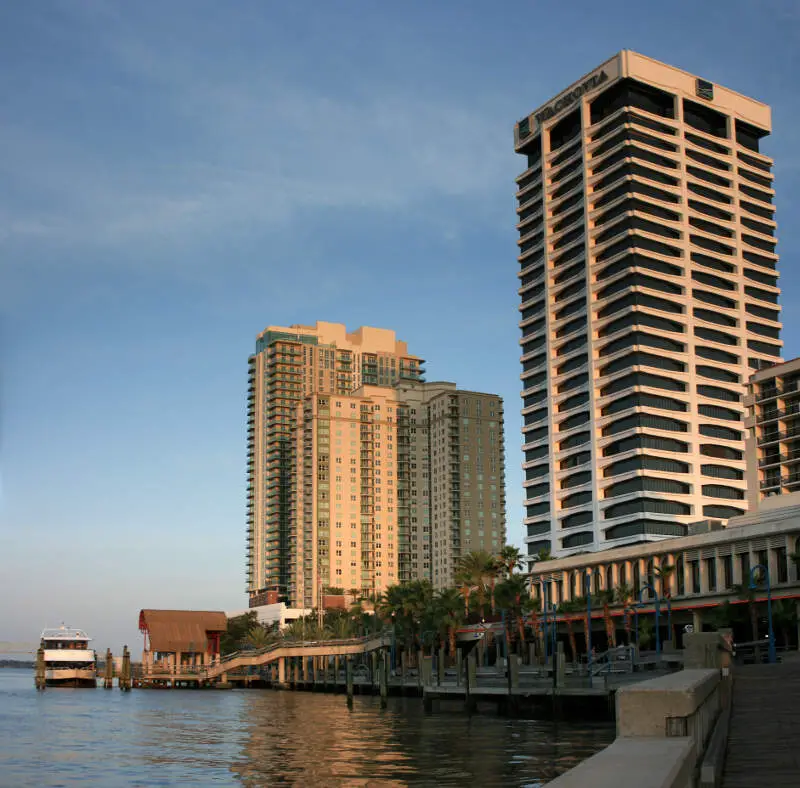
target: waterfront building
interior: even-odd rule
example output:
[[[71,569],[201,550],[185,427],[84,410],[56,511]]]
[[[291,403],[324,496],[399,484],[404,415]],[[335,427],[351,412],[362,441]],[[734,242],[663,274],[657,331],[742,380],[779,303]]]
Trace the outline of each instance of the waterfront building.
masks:
[[[746,457],[747,463],[748,501],[751,510],[785,505],[787,494],[800,499],[800,359],[794,359],[756,372],[751,377],[745,402],[747,412],[745,425],[748,429]],[[778,502],[775,496],[782,496]]]
[[[528,554],[549,550],[557,557],[685,535],[688,523],[704,519],[726,520],[746,512],[744,397],[749,374],[781,359],[772,161],[760,148],[771,129],[770,107],[723,87],[630,51],[623,50],[515,125],[515,151],[526,158],[526,169],[517,179],[525,504]]]
[[[483,550],[495,556],[505,544],[506,532],[503,401],[498,395],[458,389],[452,382],[416,383],[404,381],[397,387],[400,404],[398,435],[398,473],[400,488],[400,532],[408,534],[408,551],[401,545],[401,580],[428,578],[438,590],[453,585],[458,562],[464,553]]]
[[[403,379],[418,380],[422,378],[422,359],[409,354],[406,343],[398,340],[392,330],[365,327],[348,334],[344,325],[319,321],[313,326],[269,327],[257,336],[255,353],[248,359],[249,374],[247,424],[247,588],[251,606],[274,603],[286,598],[292,578],[296,578],[296,556],[291,540],[292,506],[296,499],[295,430],[298,410],[309,396],[333,394],[347,395],[363,385],[390,387]]]
[[[165,671],[180,673],[182,668],[191,670],[211,665],[219,659],[221,635],[227,630],[227,620],[224,612],[212,611],[170,610],[141,609],[139,616],[139,628],[144,637],[142,663],[144,676]]]
[[[701,631],[712,609],[726,602],[742,602],[739,589],[751,585],[751,571],[760,565],[768,568],[772,599],[800,600],[800,574],[795,558],[800,552],[800,497],[793,497],[791,505],[764,509],[728,520],[727,527],[713,521],[690,526],[688,535],[661,542],[648,542],[532,563],[530,576],[532,596],[560,606],[579,599],[585,604],[588,583],[593,595],[626,587],[631,592],[627,600],[607,600],[611,615],[620,618],[636,604],[642,604],[641,613],[653,614],[655,599],[652,589],[658,594],[662,626],[667,627],[667,597],[669,601],[669,612],[676,626],[692,625],[695,631]],[[753,597],[762,603],[766,598],[766,585],[763,577]],[[595,609],[594,628],[602,632],[602,610]],[[566,620],[563,612],[558,620]]]

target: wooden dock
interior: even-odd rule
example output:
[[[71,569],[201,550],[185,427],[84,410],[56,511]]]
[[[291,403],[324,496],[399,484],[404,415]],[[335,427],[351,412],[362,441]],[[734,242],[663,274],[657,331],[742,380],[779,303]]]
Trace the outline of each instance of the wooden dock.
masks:
[[[723,776],[722,788],[774,788],[800,785],[800,660],[791,658],[783,663],[753,665],[737,667],[734,678],[732,710]]]

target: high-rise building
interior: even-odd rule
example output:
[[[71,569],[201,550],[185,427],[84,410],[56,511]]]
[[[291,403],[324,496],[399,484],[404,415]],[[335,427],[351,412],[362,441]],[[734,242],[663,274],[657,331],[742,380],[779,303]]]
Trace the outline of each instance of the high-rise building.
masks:
[[[394,331],[365,327],[349,334],[342,324],[317,322],[315,326],[270,327],[257,336],[255,353],[249,358],[248,414],[247,419],[248,450],[247,537],[247,586],[251,606],[286,598],[297,575],[295,545],[291,531],[293,510],[296,501],[297,465],[295,434],[308,397],[331,394],[348,395],[361,386],[391,387],[402,380],[422,380],[422,360],[408,353],[406,343],[397,340]]]
[[[398,387],[401,409],[398,439],[400,449],[398,472],[401,488],[400,530],[404,535],[401,550],[401,579],[423,578],[431,580],[436,589],[452,585],[459,560],[465,553],[483,550],[495,555],[506,544],[503,403],[498,395],[461,390],[449,382],[412,383],[404,381]]]
[[[748,501],[750,510],[768,509],[800,502],[800,415],[800,357],[756,372],[751,377],[745,403],[747,410],[745,425],[748,429],[747,444],[747,463]]]
[[[761,141],[771,132],[771,109],[758,101],[630,51],[623,50],[515,125],[515,151],[526,158],[526,168],[517,180],[522,348],[523,440],[528,553],[544,550],[560,555],[682,535],[688,523],[709,518],[728,519],[747,510],[743,395],[750,373],[781,358],[772,160],[760,151]]]

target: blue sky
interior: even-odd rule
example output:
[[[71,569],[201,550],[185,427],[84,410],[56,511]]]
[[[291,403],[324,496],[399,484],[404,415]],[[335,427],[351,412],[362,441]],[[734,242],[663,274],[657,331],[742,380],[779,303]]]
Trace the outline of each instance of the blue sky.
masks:
[[[787,358],[799,352],[794,318],[800,294],[793,264],[800,248],[796,217],[800,186],[797,134],[800,12],[794,0],[646,3],[419,1],[270,2],[49,0],[0,6],[0,361],[2,365],[2,500],[0,504],[0,641],[34,641],[42,627],[64,621],[90,629],[99,648],[139,645],[135,619],[140,607],[244,607],[244,415],[247,361],[256,333],[267,325],[326,320],[394,328],[427,363],[428,376],[505,396],[510,540],[522,545],[514,178],[522,166],[513,153],[513,122],[618,50],[631,47],[773,105],[774,134],[764,149],[775,158]]]

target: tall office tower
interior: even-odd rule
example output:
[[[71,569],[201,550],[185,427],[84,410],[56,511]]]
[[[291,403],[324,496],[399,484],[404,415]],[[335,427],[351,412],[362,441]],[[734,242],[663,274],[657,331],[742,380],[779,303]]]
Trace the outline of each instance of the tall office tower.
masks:
[[[402,507],[400,511],[401,551],[401,579],[430,579],[436,589],[453,585],[458,561],[465,553],[483,550],[495,555],[503,547],[506,538],[503,406],[500,396],[457,389],[455,383],[437,382],[415,384],[404,382],[397,387],[401,405],[398,443],[400,450],[398,472]]]
[[[760,152],[761,141],[772,129],[769,106],[633,52],[623,50],[515,125],[515,150],[528,160],[517,181],[519,256],[527,542],[529,555],[546,548],[557,556],[680,535],[690,521],[737,516],[745,510],[743,395],[749,374],[781,357],[771,159]]]
[[[248,415],[247,574],[247,586],[251,607],[287,597],[291,578],[297,577],[292,568],[294,552],[290,532],[296,475],[294,432],[298,425],[298,406],[306,397],[318,394],[349,394],[363,385],[391,387],[402,380],[421,380],[422,360],[408,354],[406,343],[397,340],[394,331],[365,327],[349,334],[342,324],[319,322],[314,326],[269,327],[256,338],[256,351],[249,359]]]

